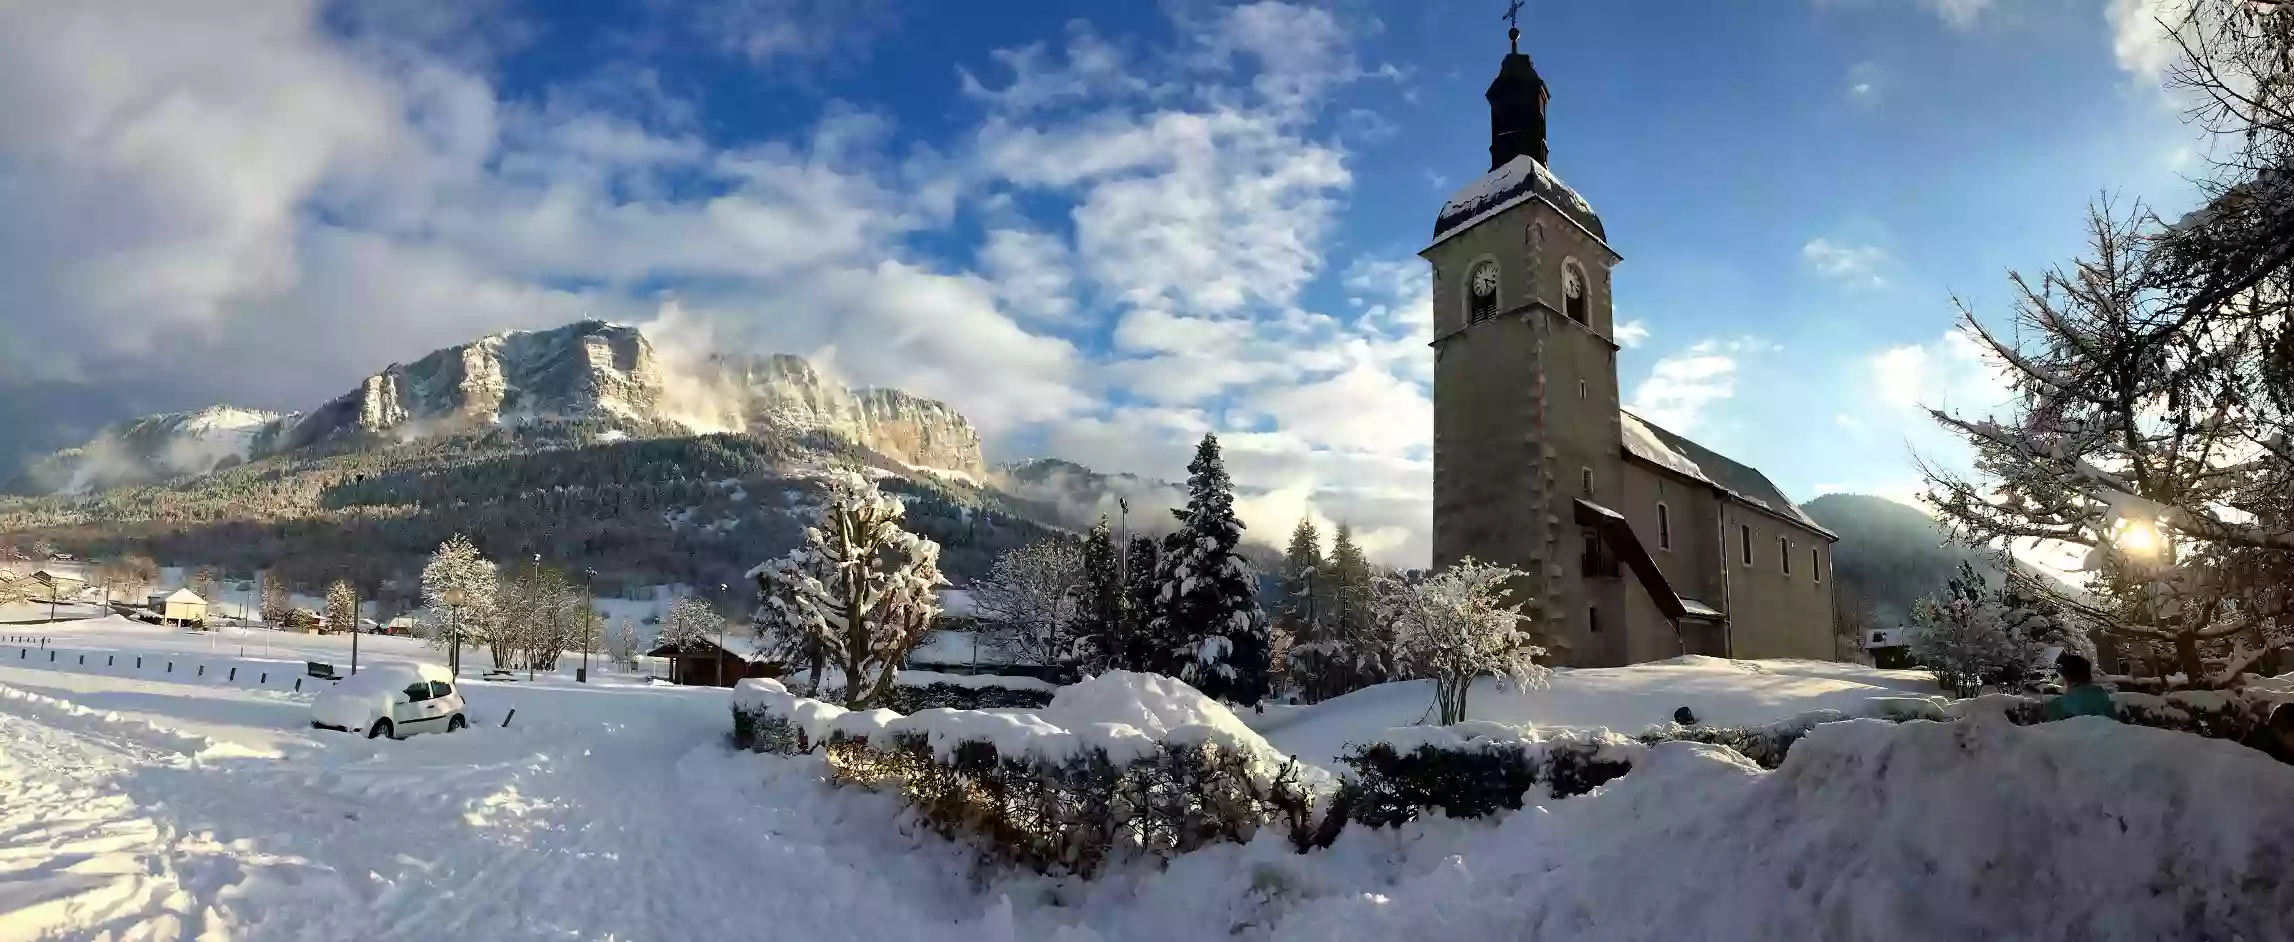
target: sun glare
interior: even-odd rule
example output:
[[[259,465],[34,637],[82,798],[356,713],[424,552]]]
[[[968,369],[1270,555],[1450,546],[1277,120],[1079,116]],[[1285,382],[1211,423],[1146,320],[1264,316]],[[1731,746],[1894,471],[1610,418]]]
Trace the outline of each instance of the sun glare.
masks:
[[[2160,546],[2160,537],[2154,525],[2147,521],[2129,520],[2120,523],[2116,537],[2116,543],[2123,552],[2139,555],[2156,555]]]

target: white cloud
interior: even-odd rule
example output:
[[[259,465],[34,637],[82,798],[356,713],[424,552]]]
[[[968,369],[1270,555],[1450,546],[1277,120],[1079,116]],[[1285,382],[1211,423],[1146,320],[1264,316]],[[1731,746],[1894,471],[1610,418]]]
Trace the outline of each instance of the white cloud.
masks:
[[[1421,260],[1359,258],[1343,277],[1357,304],[1339,318],[1300,307],[1303,289],[1328,273],[1325,249],[1352,171],[1321,115],[1334,86],[1394,71],[1359,67],[1346,23],[1317,6],[1261,2],[1180,21],[1177,46],[1162,53],[1121,50],[1076,26],[1056,54],[1040,46],[995,53],[991,79],[960,77],[983,113],[946,151],[897,158],[889,123],[861,107],[834,106],[809,130],[728,146],[640,65],[532,100],[504,98],[453,22],[420,18],[350,43],[320,23],[318,1],[144,3],[0,5],[0,325],[46,371],[113,385],[130,374],[160,409],[235,399],[259,407],[306,408],[385,364],[492,331],[599,316],[692,332],[710,347],[815,356],[854,383],[888,385],[948,401],[983,427],[995,449],[1020,439],[1104,469],[1177,477],[1201,432],[1221,428],[1238,481],[1265,491],[1248,505],[1263,539],[1277,543],[1299,513],[1352,521],[1382,560],[1422,565],[1428,551],[1430,295]],[[844,6],[807,0],[743,0],[703,8],[727,50],[761,63],[834,57],[874,27],[843,21]],[[952,262],[943,248],[975,209],[984,233]],[[1376,122],[1356,114],[1344,134],[1376,137]]]
[[[1641,417],[1677,433],[1687,434],[1695,427],[1708,405],[1734,395],[1738,355],[1764,349],[1758,342],[1703,340],[1679,353],[1659,359],[1648,376],[1635,387],[1627,406]]]
[[[833,57],[856,58],[864,54],[870,41],[891,21],[892,7],[881,0],[709,0],[678,11],[678,19],[689,18],[697,32],[720,43],[725,49],[760,65],[793,60],[808,61]]]
[[[1846,77],[1848,96],[1852,103],[1862,106],[1870,106],[1878,102],[1884,89],[1882,71],[1876,63],[1869,61],[1861,61],[1850,67]]]
[[[1651,333],[1642,319],[1632,319],[1619,324],[1614,329],[1614,339],[1621,347],[1634,348],[1645,342]]]
[[[1938,15],[1950,27],[1963,30],[1972,28],[1984,12],[1991,7],[1991,0],[1922,0],[1922,4]]]
[[[2192,0],[2110,0],[2104,14],[2111,29],[2113,51],[2118,64],[2139,82],[2153,85],[2181,55],[2169,28],[2179,28],[2192,9]]]
[[[1844,243],[1818,237],[1804,244],[1801,253],[1804,262],[1817,272],[1851,286],[1873,288],[1884,286],[1886,282],[1878,270],[1887,260],[1885,252],[1876,246]]]
[[[1868,360],[1873,394],[1879,404],[1900,412],[1917,412],[1929,408],[1965,410],[1981,416],[2007,403],[2011,395],[1996,366],[1977,342],[1955,329],[1932,343],[1903,345],[1884,350]]]

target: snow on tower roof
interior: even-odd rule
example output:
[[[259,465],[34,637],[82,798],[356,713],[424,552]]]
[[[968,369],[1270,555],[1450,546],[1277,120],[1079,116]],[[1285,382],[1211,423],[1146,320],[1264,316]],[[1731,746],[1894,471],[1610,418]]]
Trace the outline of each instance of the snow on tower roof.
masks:
[[[170,603],[207,604],[205,599],[185,588],[180,588],[165,597],[164,602]]]
[[[1433,244],[1437,244],[1483,220],[1532,198],[1541,199],[1606,244],[1605,232],[1601,221],[1587,202],[1546,167],[1530,156],[1517,157],[1461,188],[1445,203],[1437,220]]]

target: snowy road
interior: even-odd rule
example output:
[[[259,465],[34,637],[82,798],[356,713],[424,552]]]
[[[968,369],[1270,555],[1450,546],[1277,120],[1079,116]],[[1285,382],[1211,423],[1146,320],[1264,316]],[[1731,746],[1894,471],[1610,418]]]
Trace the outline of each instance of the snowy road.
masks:
[[[863,793],[776,801],[773,788],[819,791],[811,780],[766,781],[772,765],[709,742],[717,724],[596,724],[579,740],[547,727],[530,734],[498,730],[381,744],[343,736],[270,758],[10,689],[0,702],[0,939],[681,939],[774,936],[820,940],[938,938],[982,912],[963,887],[963,861],[910,844],[901,852],[826,839],[839,824],[824,808],[870,818],[868,832],[885,832],[891,805]]]

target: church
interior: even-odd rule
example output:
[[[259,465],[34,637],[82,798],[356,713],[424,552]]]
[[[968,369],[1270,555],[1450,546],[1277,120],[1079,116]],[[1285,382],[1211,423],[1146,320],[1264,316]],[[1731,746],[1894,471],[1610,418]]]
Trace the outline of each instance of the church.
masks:
[[[1491,113],[1490,170],[1447,200],[1422,255],[1432,266],[1434,311],[1434,563],[1439,568],[1469,556],[1531,573],[1525,596],[1554,663],[1580,667],[1614,666],[1694,654],[1741,658],[1834,657],[1831,549],[1837,538],[1808,517],[1761,473],[1621,409],[1610,291],[1612,270],[1621,260],[1592,206],[1550,171],[1546,132],[1548,88],[1510,30],[1513,46],[1486,94]]]

